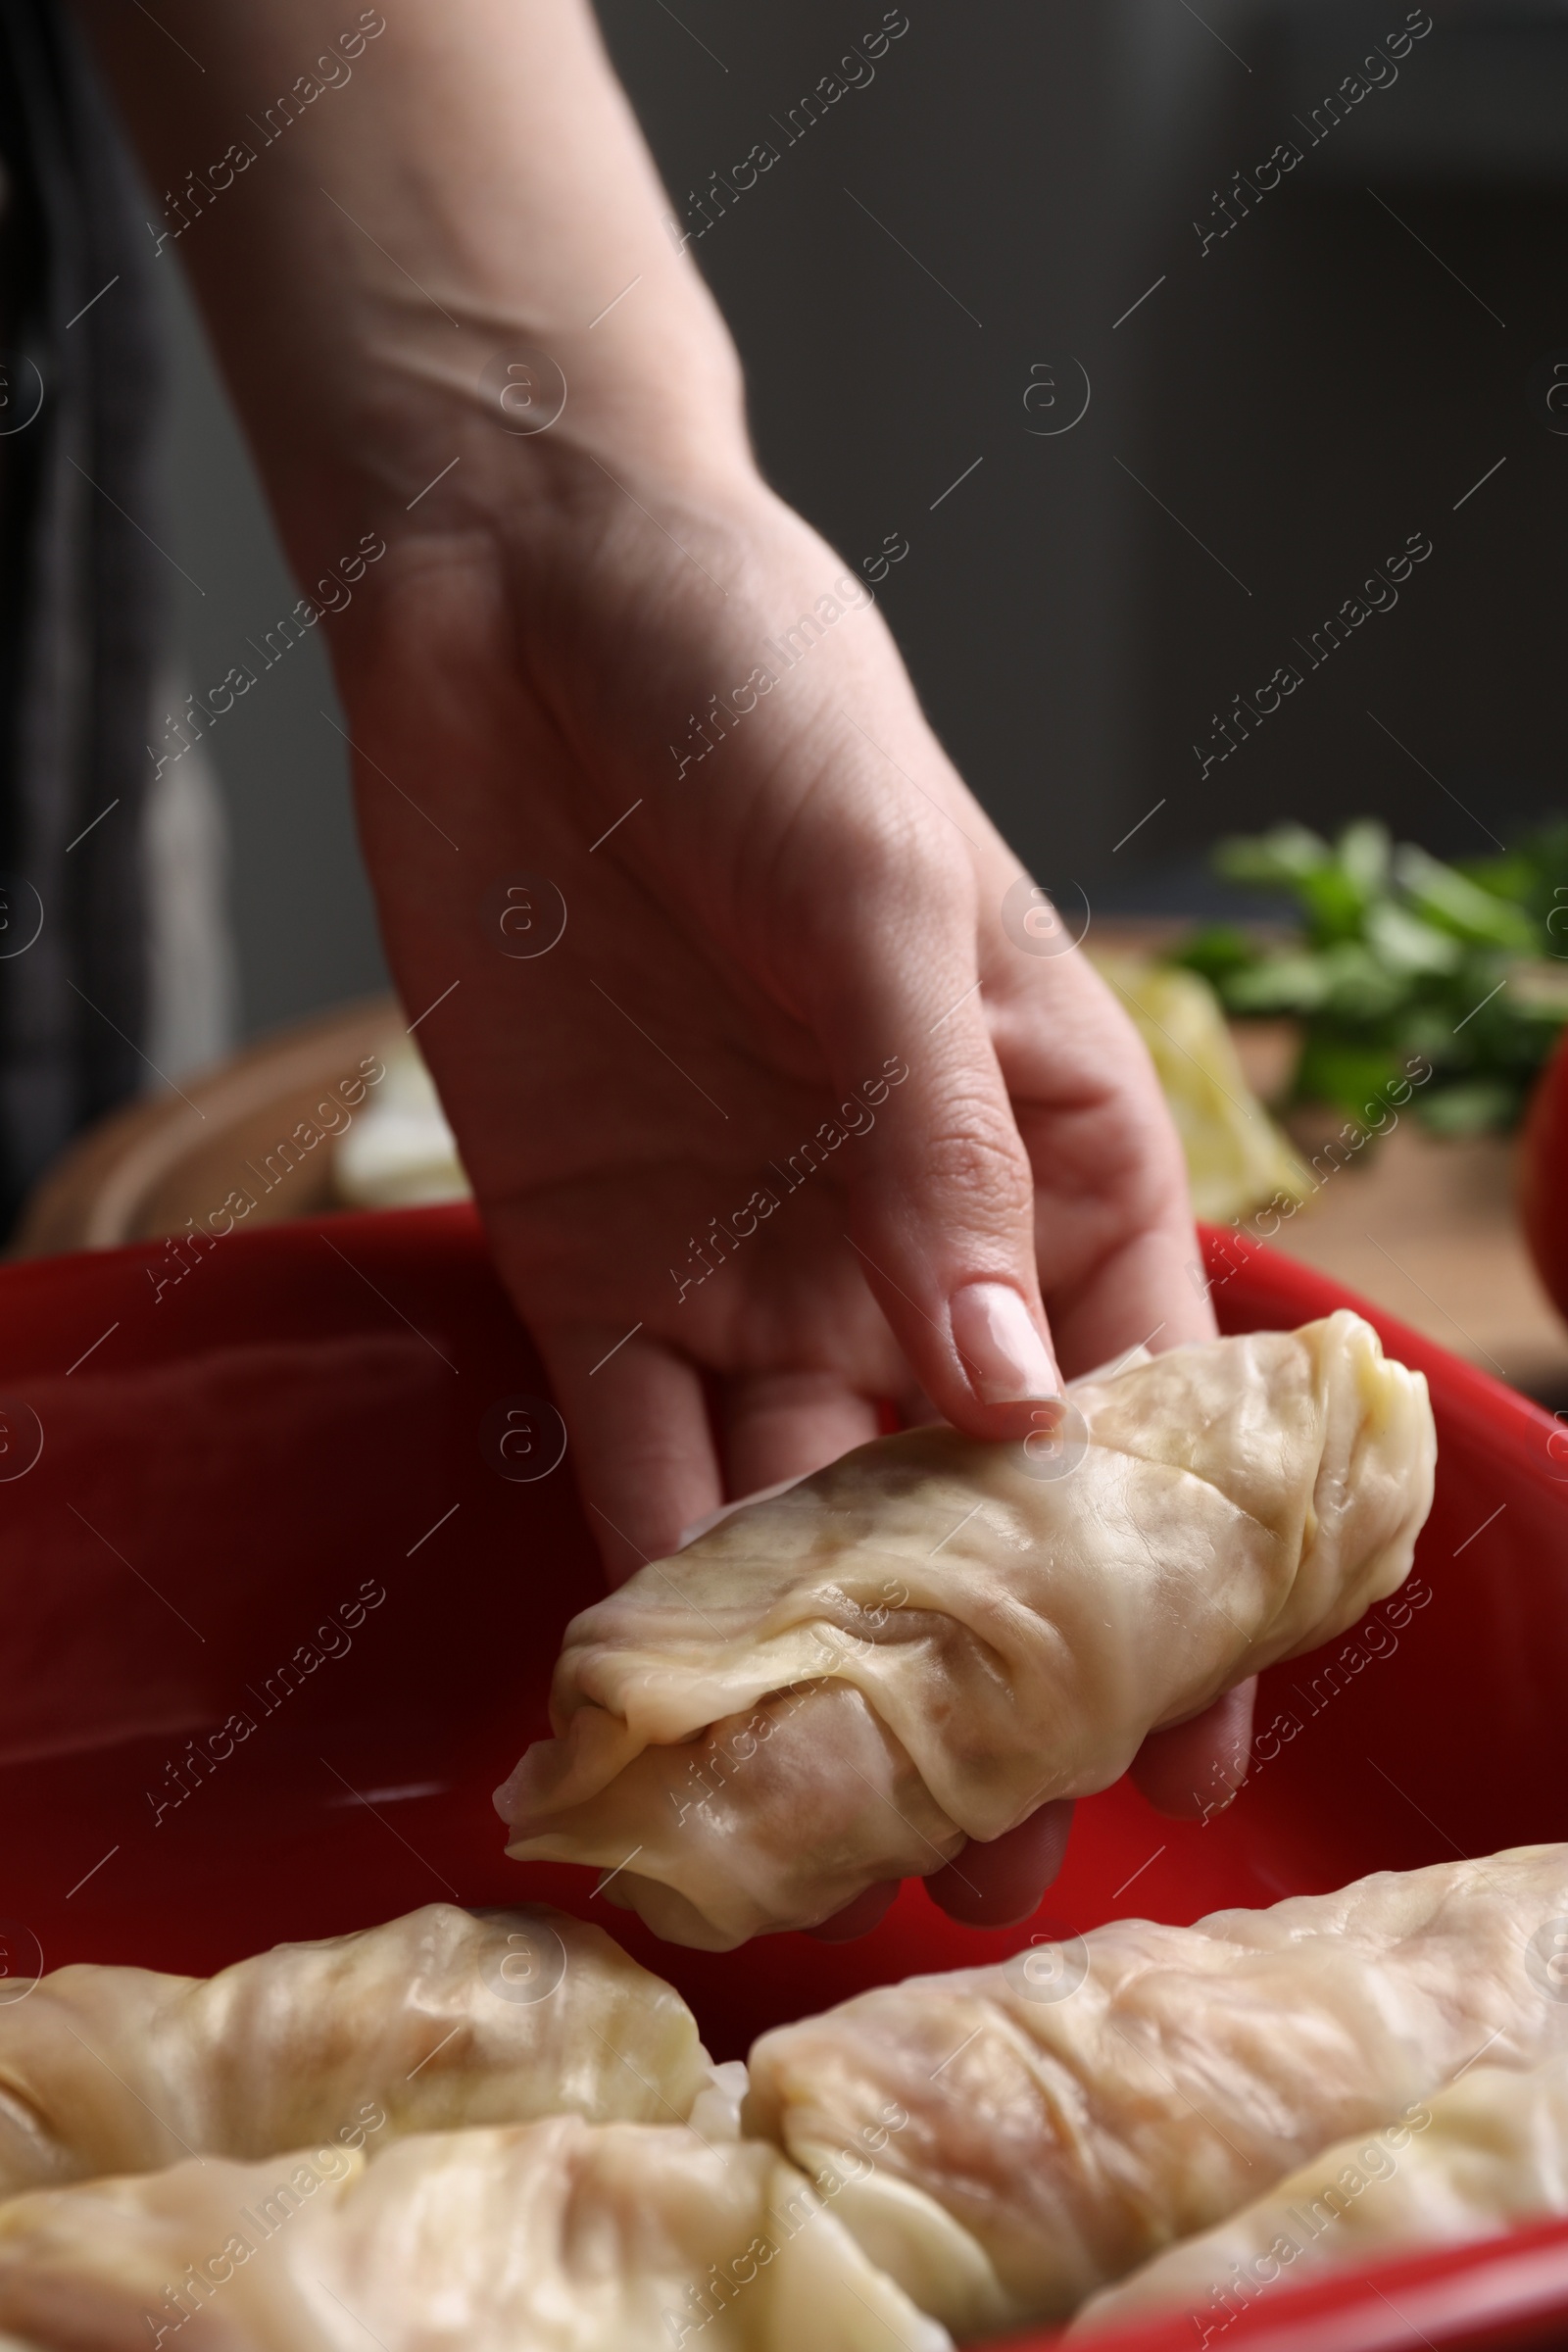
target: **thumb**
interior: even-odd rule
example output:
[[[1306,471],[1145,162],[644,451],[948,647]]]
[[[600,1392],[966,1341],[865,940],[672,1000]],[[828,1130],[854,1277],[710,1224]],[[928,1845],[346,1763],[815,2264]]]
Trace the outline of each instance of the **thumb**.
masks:
[[[993,1440],[1024,1438],[1056,1425],[1061,1388],[1035,1269],[1033,1175],[986,1022],[972,946],[967,953],[924,957],[920,973],[900,989],[883,972],[853,975],[834,992],[829,1055],[847,1092],[877,1108],[847,1169],[851,1241],[868,1284],[925,1393],[942,1415],[971,1436]]]

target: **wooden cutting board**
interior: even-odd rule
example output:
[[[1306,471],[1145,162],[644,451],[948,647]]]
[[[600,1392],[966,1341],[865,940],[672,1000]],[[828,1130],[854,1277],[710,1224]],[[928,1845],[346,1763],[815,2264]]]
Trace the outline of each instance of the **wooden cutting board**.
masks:
[[[1246,1227],[1342,1281],[1429,1336],[1551,1404],[1568,1406],[1568,1332],[1535,1278],[1512,1213],[1512,1146],[1497,1139],[1446,1143],[1429,1137],[1406,1116],[1396,1131],[1331,1173],[1311,1201],[1270,1233],[1268,1216]],[[344,1007],[271,1038],[184,1084],[184,1093],[147,1099],[98,1124],[43,1179],[12,1243],[12,1254],[30,1255],[180,1233],[247,1178],[327,1086],[403,1021],[391,999]],[[320,1213],[334,1205],[327,1153],[322,1151],[258,1202],[257,1219]],[[1274,1093],[1289,1068],[1290,1035],[1280,1024],[1241,1024],[1236,1033],[1250,1083],[1261,1097]],[[1095,940],[1118,953],[1147,954],[1169,934],[1171,926],[1100,925]]]
[[[1514,1146],[1503,1138],[1438,1140],[1406,1119],[1396,1132],[1330,1171],[1311,1200],[1275,1231],[1268,1214],[1243,1227],[1346,1284],[1430,1337],[1552,1406],[1568,1405],[1568,1330],[1540,1285],[1524,1245],[1514,1210]]]
[[[1293,1141],[1303,1159],[1327,1171],[1318,1189],[1293,1217],[1253,1216],[1241,1228],[1338,1279],[1438,1342],[1556,1408],[1568,1406],[1568,1329],[1535,1275],[1515,1215],[1515,1144],[1504,1137],[1447,1140],[1434,1137],[1407,1111],[1385,1139],[1368,1143],[1338,1166],[1323,1147],[1342,1130],[1338,1119],[1292,1121]],[[1232,1024],[1248,1084],[1261,1102],[1277,1098],[1288,1082],[1298,1046],[1294,1025],[1284,1020]],[[1157,956],[1191,926],[1178,920],[1096,922],[1086,946],[1113,956]]]

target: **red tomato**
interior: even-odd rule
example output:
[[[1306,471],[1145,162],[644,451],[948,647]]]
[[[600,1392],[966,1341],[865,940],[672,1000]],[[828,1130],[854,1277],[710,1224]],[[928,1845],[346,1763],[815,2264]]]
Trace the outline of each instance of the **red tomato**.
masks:
[[[1566,1031],[1541,1077],[1529,1104],[1521,1136],[1518,1170],[1518,1200],[1521,1222],[1538,1274],[1561,1314],[1568,1318],[1568,1035]]]

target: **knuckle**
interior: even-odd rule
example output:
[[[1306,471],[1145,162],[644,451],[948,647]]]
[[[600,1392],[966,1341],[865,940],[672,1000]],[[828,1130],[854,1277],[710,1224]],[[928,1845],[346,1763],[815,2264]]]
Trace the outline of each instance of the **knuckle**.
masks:
[[[840,897],[863,909],[867,902],[883,909],[906,909],[956,922],[975,916],[975,884],[966,855],[955,857],[953,831],[938,808],[895,776],[890,784],[880,776],[859,778],[853,792],[844,791],[840,768],[830,760],[824,762],[820,793],[812,797],[801,838],[809,855],[809,890],[815,900]]]
[[[922,937],[972,936],[975,891],[967,868],[924,820],[899,811],[884,821],[858,822],[841,847],[840,879],[843,895],[861,916],[870,906],[908,932]]]
[[[922,1181],[942,1197],[948,1215],[986,1229],[1029,1220],[1033,1209],[1033,1182],[1030,1166],[1016,1128],[992,1105],[974,1105],[958,1118],[950,1113],[931,1133],[922,1148]]]

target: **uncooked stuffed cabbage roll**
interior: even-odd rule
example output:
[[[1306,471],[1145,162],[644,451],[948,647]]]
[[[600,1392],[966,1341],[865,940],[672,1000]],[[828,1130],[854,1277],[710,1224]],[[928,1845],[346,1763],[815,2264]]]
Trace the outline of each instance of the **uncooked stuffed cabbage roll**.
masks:
[[[803,2345],[862,2352],[944,2352],[948,2337],[869,2263],[811,2185],[769,2146],[710,2146],[691,2130],[558,2119],[522,2127],[446,2132],[405,2139],[369,2160],[329,2142],[244,2167],[216,2157],[149,2176],[29,2194],[0,2207],[0,2325],[44,2351],[147,2352],[161,2343],[220,2352],[800,2352]]]
[[[1155,2310],[1193,2309],[1216,2335],[1270,2287],[1310,2281],[1337,2270],[1494,2235],[1527,2223],[1568,2216],[1568,2055],[1522,2073],[1483,2065],[1381,2132],[1344,2139],[1222,2224],[1175,2246],[1086,2305],[1068,2334],[1121,2325]]]
[[[875,1882],[937,1870],[969,1838],[996,1838],[1047,1800],[1099,1790],[1123,1773],[1148,1732],[1189,1718],[1260,1667],[1326,1642],[1401,1582],[1431,1502],[1435,1443],[1424,1379],[1384,1358],[1371,1327],[1344,1310],[1294,1333],[1263,1333],[1184,1348],[1072,1389],[1066,1428],[1049,1446],[979,1445],[945,1427],[871,1442],[785,1493],[741,1510],[573,1620],[553,1681],[553,1739],[531,1747],[496,1800],[514,1833],[510,1854],[594,1864],[616,1874],[606,1891],[673,1941],[725,1950],[757,1933],[817,1924]]]
[[[1032,2317],[1057,2317],[1168,2245],[1235,2213],[1334,2141],[1396,2122],[1476,2061],[1520,2070],[1568,2050],[1568,2006],[1543,1975],[1541,1938],[1568,1917],[1568,1845],[1548,1845],[1401,1874],[1379,1873],[1331,1895],[1292,1898],[1266,1910],[1218,1912],[1188,1929],[1131,1920],[991,1966],[876,1988],[822,2016],[765,2034],[753,2048],[746,2122],[809,2170],[895,2101],[909,2115],[867,2174],[846,2182],[835,2209],[871,2256],[960,2336]]]
[[[314,2140],[353,2146],[406,2132],[574,2113],[593,2121],[683,2122],[714,2078],[690,2012],[674,1989],[637,1964],[599,1929],[542,1907],[476,1914],[437,1903],[381,1927],[318,1942],[284,1944],[203,1980],[114,1966],[65,1966],[0,2007],[0,2194],[108,2174],[148,2172],[189,2156],[262,2157]]]

